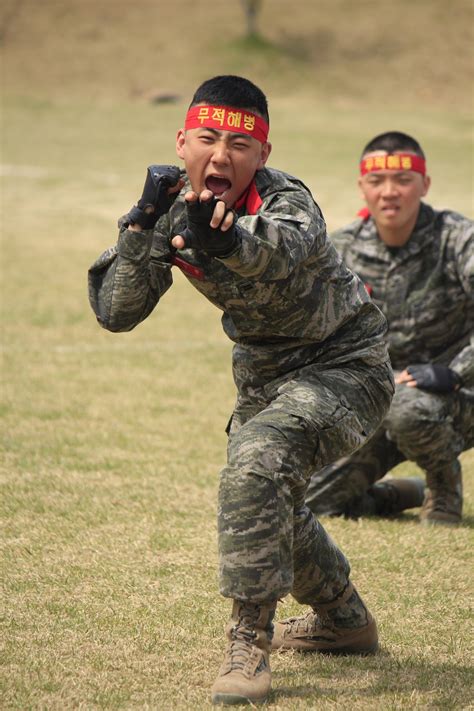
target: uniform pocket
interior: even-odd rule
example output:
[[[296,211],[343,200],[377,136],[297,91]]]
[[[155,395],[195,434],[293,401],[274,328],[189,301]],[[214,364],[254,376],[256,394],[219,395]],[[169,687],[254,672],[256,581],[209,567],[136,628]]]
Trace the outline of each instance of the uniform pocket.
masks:
[[[330,425],[321,431],[320,438],[320,446],[315,458],[315,463],[318,469],[333,462],[342,457],[350,455],[362,446],[366,441],[368,436],[355,412],[343,407],[341,407],[338,413],[339,417]]]
[[[287,412],[291,412],[306,423],[306,437],[314,443],[314,465],[319,468],[353,452],[365,442],[368,436],[358,416],[351,408],[345,397],[340,397],[321,382],[317,381],[304,383],[298,382],[285,383],[278,390],[278,404]]]

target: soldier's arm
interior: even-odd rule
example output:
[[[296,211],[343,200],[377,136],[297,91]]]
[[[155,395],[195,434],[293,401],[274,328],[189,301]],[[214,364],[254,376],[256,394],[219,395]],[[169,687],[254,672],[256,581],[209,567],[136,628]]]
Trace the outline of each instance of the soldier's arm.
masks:
[[[472,308],[474,311],[474,222],[466,219],[463,224],[464,230],[456,237],[456,262],[457,270],[461,283],[466,294],[472,303]],[[450,363],[450,367],[461,377],[463,387],[474,388],[474,334],[471,332],[470,343],[461,350]]]
[[[131,229],[121,225],[117,244],[102,254],[90,268],[88,273],[89,301],[100,325],[105,329],[116,332],[131,330],[151,313],[161,297],[172,284],[171,265],[166,249],[160,249],[160,244],[167,245],[166,231],[167,215],[160,220],[154,233],[150,230],[142,231],[136,226]]]
[[[331,233],[330,238],[340,255],[345,259],[347,253],[349,249],[350,245],[354,240],[354,236],[353,232],[349,231],[352,226],[351,224],[348,228],[343,228]]]
[[[471,333],[470,344],[463,349],[453,360],[450,365],[451,369],[455,371],[461,378],[462,386],[470,389],[474,389],[474,335]]]
[[[226,266],[242,276],[262,281],[283,279],[287,277],[298,264],[306,260],[309,255],[323,248],[328,241],[326,237],[326,227],[322,214],[307,190],[294,189],[278,193],[265,199],[262,207],[256,215],[247,215],[238,220],[240,246],[229,258],[221,258]]]

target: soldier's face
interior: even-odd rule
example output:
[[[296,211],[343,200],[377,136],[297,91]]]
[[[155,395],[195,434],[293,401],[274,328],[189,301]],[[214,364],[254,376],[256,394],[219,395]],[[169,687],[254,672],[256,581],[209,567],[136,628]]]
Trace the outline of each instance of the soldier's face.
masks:
[[[363,197],[378,227],[388,231],[404,231],[407,226],[414,226],[419,211],[421,199],[428,191],[430,184],[430,178],[413,171],[381,170],[368,173],[360,177],[358,182]],[[372,155],[380,155],[380,151]]]
[[[218,198],[224,201],[228,207],[232,207],[252,181],[256,171],[264,167],[271,150],[271,144],[267,142],[263,144],[249,135],[217,130],[212,128],[201,127],[187,130],[182,129],[178,132],[176,147],[178,156],[184,160],[186,170],[194,192],[200,194],[204,189],[208,189]]]

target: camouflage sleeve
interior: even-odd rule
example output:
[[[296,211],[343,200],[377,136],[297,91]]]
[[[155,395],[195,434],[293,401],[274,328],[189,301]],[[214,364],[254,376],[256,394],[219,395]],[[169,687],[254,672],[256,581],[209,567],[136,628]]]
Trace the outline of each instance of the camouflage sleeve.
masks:
[[[470,389],[474,389],[474,335],[471,333],[470,344],[463,349],[454,359],[449,366],[462,377],[463,386]]]
[[[90,268],[88,273],[89,301],[100,325],[105,329],[116,332],[131,330],[149,315],[165,292],[172,285],[171,265],[164,253],[158,247],[161,236],[157,226],[154,234],[150,231],[140,232],[131,231],[122,226],[120,230],[117,245],[105,251]]]
[[[240,248],[229,257],[222,260],[228,268],[242,276],[257,279],[262,282],[286,278],[298,264],[306,260],[310,254],[316,252],[326,239],[326,227],[322,214],[307,190],[298,189],[278,192],[264,202],[264,208],[255,215],[242,216],[238,221],[242,240]]]
[[[331,233],[330,238],[340,255],[344,258],[350,247],[350,246],[354,239],[355,230],[351,231],[356,224],[360,226],[360,220],[358,222],[350,225],[346,228],[343,228]]]
[[[459,277],[465,292],[470,297],[472,304],[472,308],[474,311],[474,222],[466,220],[464,224],[466,228],[462,233],[457,236],[456,243],[456,257],[457,269]],[[474,334],[471,332],[470,343],[457,354],[450,364],[450,367],[460,375],[463,381],[464,386],[470,388],[474,388]]]

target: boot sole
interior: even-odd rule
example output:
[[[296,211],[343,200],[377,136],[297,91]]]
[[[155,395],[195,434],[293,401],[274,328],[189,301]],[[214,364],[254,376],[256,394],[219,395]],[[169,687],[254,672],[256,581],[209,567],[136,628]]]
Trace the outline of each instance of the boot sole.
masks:
[[[455,520],[449,520],[433,518],[421,518],[419,523],[423,526],[442,526],[453,527],[458,526],[462,523],[461,519]]]
[[[217,693],[212,696],[212,704],[217,705],[256,705],[264,703],[267,699],[267,695],[263,698],[259,699],[251,699],[247,697],[239,695],[233,694]]]
[[[337,656],[337,655],[344,656],[352,655],[363,656],[367,656],[376,654],[379,648],[378,641],[371,646],[363,649],[350,647],[329,648],[325,648],[312,650],[306,650],[309,651],[317,652],[321,654],[325,654]]]
[[[272,645],[272,651],[281,650],[294,650],[302,652],[318,653],[330,655],[356,655],[365,656],[375,654],[379,647],[379,642],[375,620],[372,618],[367,626],[353,631],[352,634],[347,634],[337,639],[323,638],[325,636],[301,638],[274,639],[273,642],[277,641],[278,644]]]
[[[376,654],[379,648],[378,641],[369,647],[361,648],[355,648],[350,646],[344,647],[322,647],[300,646],[296,645],[292,646],[282,646],[272,649],[273,652],[279,652],[296,651],[302,653],[314,654],[315,653],[338,656],[346,656],[350,655],[367,656]]]

